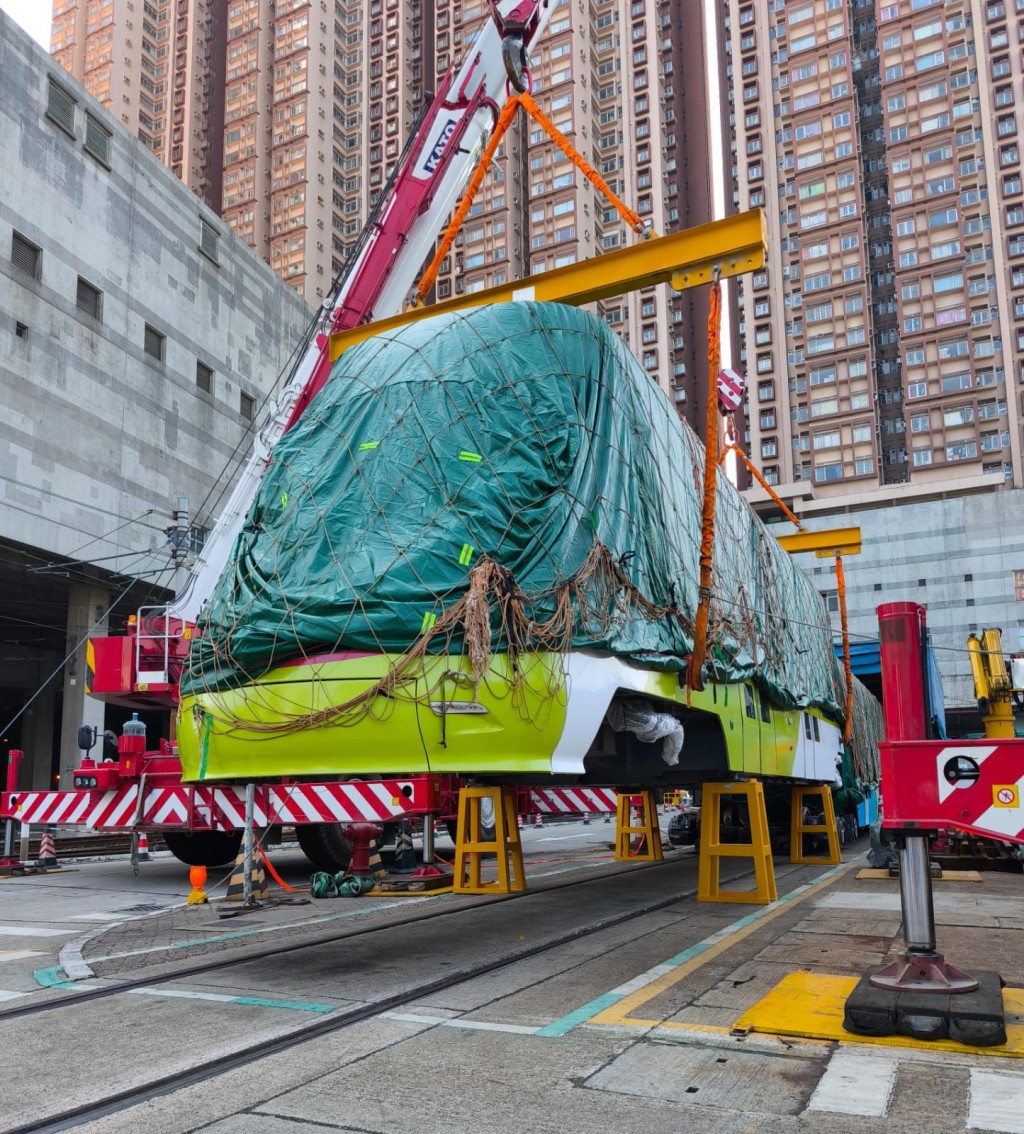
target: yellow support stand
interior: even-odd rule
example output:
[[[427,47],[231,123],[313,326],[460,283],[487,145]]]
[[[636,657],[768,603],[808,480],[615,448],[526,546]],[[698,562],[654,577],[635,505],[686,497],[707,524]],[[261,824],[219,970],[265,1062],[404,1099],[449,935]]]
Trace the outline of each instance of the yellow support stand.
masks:
[[[792,787],[791,834],[790,862],[797,864],[824,865],[839,865],[842,861],[831,789],[826,785]],[[820,796],[825,820],[824,825],[804,825],[803,820],[804,801],[807,796]],[[823,834],[827,836],[829,851],[827,856],[804,854],[802,837],[806,834]]]
[[[759,781],[729,783],[707,783],[703,784],[697,901],[760,904],[778,900],[763,789]],[[724,796],[743,796],[747,802],[751,834],[751,844],[721,843],[721,801]],[[722,890],[720,883],[720,867],[722,858],[749,858],[753,860],[756,886],[754,891]]]
[[[526,889],[522,849],[515,811],[515,793],[512,787],[474,787],[462,787],[459,794],[457,839],[454,866],[453,892],[468,894],[505,894]],[[493,842],[482,839],[481,802],[485,799],[492,799],[495,822],[495,836]],[[497,855],[497,881],[485,882],[482,878],[483,859],[488,855]]]
[[[660,861],[664,858],[654,790],[647,790],[631,793],[626,788],[617,792],[616,839],[615,860],[644,861]],[[633,825],[631,801],[638,796],[641,800],[639,825]],[[631,846],[634,836],[644,838],[642,853],[633,853]]]

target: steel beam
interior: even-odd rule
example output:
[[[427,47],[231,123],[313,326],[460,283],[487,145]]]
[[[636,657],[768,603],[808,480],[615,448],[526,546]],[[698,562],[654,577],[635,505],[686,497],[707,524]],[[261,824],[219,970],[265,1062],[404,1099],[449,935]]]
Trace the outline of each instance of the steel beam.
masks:
[[[858,526],[820,531],[804,531],[776,537],[783,549],[792,554],[813,551],[818,558],[834,558],[837,554],[848,555],[861,553],[861,530]]]
[[[514,300],[537,300],[578,306],[668,282],[678,291],[711,282],[715,269],[725,278],[757,270],[765,264],[767,234],[763,212],[757,209],[651,240],[505,285],[408,310],[396,316],[344,330],[330,335],[330,359],[334,363],[346,349],[365,339],[436,314]]]

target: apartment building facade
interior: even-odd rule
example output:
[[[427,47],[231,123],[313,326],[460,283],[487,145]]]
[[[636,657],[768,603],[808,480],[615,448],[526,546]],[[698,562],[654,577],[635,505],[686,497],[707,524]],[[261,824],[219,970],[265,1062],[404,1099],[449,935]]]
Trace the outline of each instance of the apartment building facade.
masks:
[[[1024,336],[1024,199],[1013,93],[1021,85],[1024,0],[725,0],[737,206],[765,208],[770,238],[769,264],[740,287],[741,324],[750,389],[749,441],[768,479],[807,512],[1021,485]]]
[[[383,193],[421,110],[450,67],[460,65],[491,13],[484,0],[227,0],[55,0],[53,44],[55,56],[221,214],[230,227],[312,304],[323,302]],[[724,40],[705,33],[703,4],[685,7],[670,0],[554,0],[547,31],[533,53],[533,92],[547,115],[658,233],[712,219],[710,114],[726,118],[727,106],[709,94],[707,43],[724,59]],[[456,246],[439,273],[436,296],[475,291],[597,255],[633,240],[616,213],[536,124],[523,118],[510,130]],[[706,289],[673,297],[666,286],[603,304],[602,312],[695,426],[702,415],[706,377]]]

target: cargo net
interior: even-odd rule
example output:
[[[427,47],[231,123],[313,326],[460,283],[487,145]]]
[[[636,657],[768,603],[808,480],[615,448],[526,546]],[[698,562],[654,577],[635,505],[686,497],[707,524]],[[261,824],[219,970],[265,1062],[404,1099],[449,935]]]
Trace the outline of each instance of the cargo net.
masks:
[[[515,690],[542,670],[550,694],[563,682],[561,665],[540,666],[539,659],[586,649],[670,672],[686,669],[696,609],[703,449],[655,383],[603,322],[585,312],[556,304],[511,303],[438,316],[365,341],[344,353],[325,388],[275,448],[261,490],[202,618],[181,690],[223,725],[257,733],[285,732],[386,714],[396,698],[432,699],[445,679]],[[782,708],[815,706],[838,721],[842,699],[828,616],[819,595],[729,484],[718,493],[708,658],[709,678],[725,681],[755,680]],[[323,664],[363,656],[378,658],[373,680],[353,683],[351,695],[328,694]]]

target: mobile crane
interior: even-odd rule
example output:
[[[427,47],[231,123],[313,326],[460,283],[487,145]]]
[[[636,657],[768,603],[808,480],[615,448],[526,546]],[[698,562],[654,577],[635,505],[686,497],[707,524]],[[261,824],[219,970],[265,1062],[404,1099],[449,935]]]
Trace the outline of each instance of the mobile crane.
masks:
[[[1020,707],[1024,699],[1024,657],[1016,655],[1008,669],[1003,652],[1001,634],[997,628],[984,629],[980,638],[975,633],[968,636],[967,642],[977,703],[983,722],[986,738],[1006,739],[1015,737],[1014,702]]]
[[[88,644],[89,694],[103,701],[136,708],[172,709],[197,617],[223,568],[268,464],[273,446],[296,422],[330,376],[329,335],[399,313],[496,120],[507,91],[523,92],[529,85],[528,55],[543,33],[550,16],[551,0],[489,0],[491,15],[459,68],[451,68],[417,124],[342,276],[309,326],[290,377],[269,408],[239,479],[181,590],[167,606],[141,608],[124,635],[92,638]],[[160,830],[173,851],[186,861],[209,865],[233,859],[240,837],[240,797],[231,786],[185,787],[172,740],[161,740],[159,749],[145,753],[145,736],[121,737],[119,759],[95,762],[87,756],[73,778],[73,791],[19,792],[16,787],[17,760],[11,760],[0,816],[30,824],[53,823]],[[453,813],[438,778],[414,778],[363,789],[353,785],[318,785],[319,791],[292,789],[276,800],[263,799],[264,822],[297,823],[307,848],[323,865],[344,866],[345,850],[336,837],[333,854],[314,838],[311,828],[359,818],[387,820],[410,809]]]

